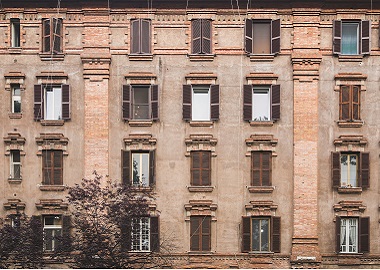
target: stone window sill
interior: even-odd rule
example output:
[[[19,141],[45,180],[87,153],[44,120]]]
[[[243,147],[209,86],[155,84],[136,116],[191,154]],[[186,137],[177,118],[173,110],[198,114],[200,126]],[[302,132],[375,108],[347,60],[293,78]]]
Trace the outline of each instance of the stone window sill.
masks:
[[[64,59],[64,54],[62,53],[57,54],[45,53],[39,53],[40,59],[43,61],[53,61],[51,60],[58,61],[63,61]]]
[[[64,191],[66,188],[66,186],[60,185],[40,185],[39,188],[41,191]]]
[[[261,126],[272,126],[274,125],[274,121],[250,121],[250,126],[256,126],[254,127]]]
[[[189,60],[192,61],[213,61],[214,57],[215,59],[215,54],[188,54]]]
[[[153,123],[153,121],[152,120],[142,121],[136,121],[132,120],[128,122],[129,126],[134,127],[151,127]]]
[[[362,62],[363,58],[363,55],[339,55],[338,58],[339,62]]]
[[[190,126],[195,127],[212,127],[213,125],[213,121],[190,121],[189,124]]]
[[[8,182],[11,184],[21,184],[22,180],[23,179],[8,178]]]
[[[8,50],[9,53],[12,54],[21,54],[22,50],[22,48],[20,47],[9,47]]]
[[[249,192],[252,193],[272,193],[274,189],[274,186],[249,186],[248,189]]]
[[[215,253],[211,251],[188,251],[188,255],[190,255],[191,257],[191,255],[195,256],[200,255],[211,255]]]
[[[63,126],[64,124],[64,120],[41,120],[40,122],[42,126]]]
[[[131,189],[137,192],[151,192],[153,189],[153,187],[147,186],[149,187],[143,186],[132,186]]]
[[[337,193],[344,194],[358,194],[362,193],[362,187],[338,187],[337,191],[339,192]]]
[[[187,187],[189,192],[212,192],[214,188],[213,186],[189,186]]]
[[[153,54],[131,54],[128,56],[130,61],[152,61],[153,59]]]
[[[274,255],[274,252],[268,251],[261,251],[263,252],[255,251],[249,251],[248,254],[257,255],[270,256]]]
[[[22,113],[10,113],[8,114],[10,119],[21,119],[22,117]]]
[[[337,123],[340,128],[359,128],[363,126],[364,122],[365,121],[359,121],[361,120],[355,121],[347,121],[341,120],[337,121]]]
[[[253,62],[273,62],[274,58],[274,54],[249,54],[250,61]]]

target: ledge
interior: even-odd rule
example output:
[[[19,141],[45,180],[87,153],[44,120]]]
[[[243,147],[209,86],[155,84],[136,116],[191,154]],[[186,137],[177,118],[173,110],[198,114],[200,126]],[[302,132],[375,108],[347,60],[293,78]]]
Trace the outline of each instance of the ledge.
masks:
[[[63,120],[40,120],[41,125],[44,126],[63,126],[65,121]]]
[[[39,53],[40,59],[43,61],[63,61],[64,59],[64,54],[62,53],[57,54],[45,53]]]
[[[192,127],[212,127],[213,125],[213,121],[190,121],[189,124]]]
[[[20,179],[8,178],[8,182],[11,184],[21,184],[22,180],[23,179]]]
[[[10,113],[8,114],[10,119],[21,119],[22,117],[22,113]]]
[[[153,54],[130,54],[128,57],[130,61],[152,61],[153,59]]]
[[[363,55],[339,55],[338,58],[339,62],[362,62],[363,58]]]
[[[338,187],[337,191],[339,192],[337,193],[344,194],[358,194],[362,193],[362,187]]]
[[[215,59],[215,54],[188,54],[188,57],[190,61],[213,61],[214,57]]]
[[[131,186],[131,189],[137,192],[151,192],[153,189],[153,187],[149,186],[148,187],[138,186]]]
[[[41,191],[64,191],[66,188],[66,186],[60,185],[43,185],[39,186],[39,188]]]
[[[9,53],[12,54],[21,54],[22,50],[22,48],[20,47],[9,47],[8,50]]]
[[[213,186],[189,186],[187,187],[189,192],[212,192],[214,188]]]
[[[130,121],[128,122],[129,126],[134,127],[151,127],[153,123],[153,121],[151,120],[149,121]]]
[[[274,58],[274,54],[251,54],[247,55],[249,56],[251,62],[273,62]]]
[[[346,121],[341,120],[337,121],[338,126],[341,128],[360,128],[364,125],[364,121],[347,121]]]
[[[274,121],[250,121],[249,124],[250,122],[250,126],[256,126],[254,127],[261,126],[272,126],[274,125]]]
[[[248,189],[249,192],[252,193],[272,193],[274,189],[274,186],[249,186]]]

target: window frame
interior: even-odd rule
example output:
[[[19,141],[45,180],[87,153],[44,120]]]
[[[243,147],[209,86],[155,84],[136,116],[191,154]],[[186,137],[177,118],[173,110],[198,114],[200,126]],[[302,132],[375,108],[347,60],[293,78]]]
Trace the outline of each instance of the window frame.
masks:
[[[193,215],[191,216],[190,217],[190,251],[193,252],[210,252],[211,250],[211,238],[212,234],[211,221],[211,216],[209,215]],[[196,229],[194,231],[194,229],[196,225]]]
[[[342,121],[350,122],[361,121],[361,117],[360,113],[361,109],[361,87],[358,85],[340,85],[339,92],[339,120]],[[348,96],[347,100],[345,100],[344,93],[345,89],[348,89]],[[355,92],[357,92],[357,101],[355,101]],[[344,111],[345,106],[349,107],[348,108],[346,113]],[[347,114],[346,118],[343,114]],[[356,113],[357,117],[354,117]]]
[[[270,249],[271,245],[271,218],[269,217],[255,217],[255,216],[251,218],[251,246],[252,252],[258,252],[256,253],[265,252],[270,252],[271,248]],[[262,250],[262,239],[263,231],[261,225],[262,227],[262,223],[264,220],[268,222],[268,231],[266,237],[267,235],[268,246],[267,250]],[[258,220],[260,225],[259,230],[257,232],[259,236],[259,239],[258,244],[260,248],[260,250],[253,250],[254,244],[254,237],[255,233],[253,224],[254,220]]]
[[[275,55],[281,52],[281,24],[280,19],[269,20],[257,19],[245,19],[245,26],[244,30],[245,36],[245,52],[249,55],[269,55],[267,54],[256,54],[253,52],[254,38],[254,23],[270,23],[270,34],[269,32],[270,40],[270,55]]]
[[[369,55],[371,51],[371,20],[347,20],[333,20],[333,30],[332,34],[333,40],[333,44],[332,48],[333,54],[346,56],[349,57],[360,55]],[[357,50],[357,54],[348,54],[342,53],[342,49],[343,45],[342,43],[343,37],[343,24],[349,24],[352,23],[357,23],[358,25],[357,45],[358,49]]]
[[[136,188],[154,188],[156,179],[155,173],[156,161],[156,153],[155,149],[146,151],[144,150],[121,150],[121,176],[123,185],[130,185]],[[133,180],[133,154],[145,154],[143,153],[149,154],[148,169],[149,173],[148,180],[148,185],[146,186],[138,185],[134,185]]]
[[[51,17],[53,18],[46,18],[42,19],[42,52],[44,53],[48,53],[53,55],[56,54],[62,54],[63,52],[63,19],[61,18],[55,18]],[[55,42],[58,37],[59,41],[57,43]],[[47,49],[47,44],[49,44],[49,46]],[[58,46],[58,49],[55,47]]]
[[[63,151],[61,150],[42,150],[42,185],[53,186],[59,186],[63,185]],[[54,176],[49,178],[51,179],[46,179],[45,172],[50,175]],[[49,157],[47,156],[50,155],[50,158],[51,166],[48,166],[48,160],[45,160]],[[58,173],[59,178],[57,183],[55,180],[56,173]],[[55,165],[56,160],[59,160],[60,165],[56,164]]]
[[[20,19],[16,18],[11,18],[10,21],[11,32],[10,37],[10,47],[13,48],[20,48],[21,46],[21,32]]]
[[[211,169],[212,171],[211,156],[212,156],[211,151],[200,150],[198,151],[191,151],[190,153],[191,161],[190,168],[191,180],[190,182],[191,186],[211,186]],[[197,171],[198,172],[199,178],[199,183],[196,182],[194,175]],[[199,167],[195,167],[197,162],[196,163],[196,158],[198,158]],[[205,172],[206,178],[203,177]],[[207,160],[207,164],[203,163]],[[206,166],[209,165],[208,167]]]
[[[21,85],[16,84],[12,84],[11,87],[11,105],[12,113],[15,114],[21,114],[22,112],[22,100],[21,96],[22,90],[20,86]],[[20,111],[18,112],[15,111],[15,102],[18,101],[20,105]],[[19,91],[19,95],[16,95],[15,92],[17,90]]]
[[[19,150],[11,150],[10,153],[10,175],[9,179],[16,180],[20,180],[22,179],[21,170],[21,151]],[[19,162],[15,162],[14,159],[14,153],[15,153],[18,152],[19,157],[20,161]],[[15,174],[15,165],[18,165],[19,167],[19,177],[16,177]]]
[[[347,254],[355,254],[370,253],[370,217],[356,216],[336,216],[335,232],[336,234],[336,253],[344,255]],[[341,251],[342,229],[342,219],[350,220],[351,219],[356,219],[357,221],[356,247],[356,251],[349,252],[345,251]]]
[[[63,234],[63,216],[61,215],[44,215],[42,216],[43,222],[43,251],[48,252],[54,252],[55,248],[59,245],[54,238],[57,237],[57,236],[53,235],[53,237],[51,240],[51,244],[52,248],[51,250],[46,249],[48,239],[47,239],[46,235],[46,231],[49,230],[53,231],[60,230],[60,235],[58,235],[58,237],[61,237]],[[46,219],[47,217],[51,217],[55,218],[59,217],[60,221],[60,224],[56,225],[46,225]]]
[[[131,240],[131,248],[130,250],[134,252],[150,252],[151,244],[151,235],[150,230],[151,232],[151,227],[150,223],[151,223],[150,217],[134,217],[136,218],[132,218]],[[148,249],[144,250],[143,247],[143,243],[144,241],[148,241],[147,245]],[[147,234],[143,234],[143,226],[147,226]],[[138,241],[138,248],[134,248],[136,247],[134,244],[135,241]],[[136,235],[134,233],[137,225],[138,225],[138,229]]]
[[[131,31],[130,30],[131,37],[130,42],[130,54],[135,55],[148,55],[152,54],[152,44],[151,46],[152,38],[152,24],[150,19],[138,18],[134,19],[132,19],[130,23]],[[144,33],[144,31],[148,31],[148,33]],[[147,39],[144,35],[148,35]]]
[[[341,152],[340,156],[341,176],[341,187],[358,187],[360,186],[359,179],[359,163],[360,153],[352,152]],[[351,157],[355,157],[356,161],[355,175],[355,179],[351,179],[351,172],[350,168],[354,165],[351,165]],[[343,169],[343,160],[345,156],[347,160],[347,171],[346,169],[347,178],[343,179],[344,170]],[[356,182],[355,186],[352,181]]]
[[[272,151],[252,151],[251,154],[251,183],[252,187],[260,187],[264,186],[268,187],[272,186]],[[267,155],[269,160],[268,159],[268,164],[267,168],[263,168],[263,163],[264,155]],[[259,166],[258,169],[255,165],[255,159],[258,154],[259,158]],[[264,179],[263,175],[264,171],[267,171],[268,175],[268,179]],[[255,178],[255,172],[259,172],[259,177],[258,182]]]
[[[207,110],[205,107],[206,111],[202,110],[202,115],[195,119],[194,116],[194,112],[199,111],[201,107],[199,103],[197,106],[196,97],[200,94],[205,94],[207,91],[207,104],[211,104],[211,99],[210,86],[208,85],[195,85],[193,86],[192,87],[192,114],[192,121],[210,121],[211,117],[211,106],[207,106]]]

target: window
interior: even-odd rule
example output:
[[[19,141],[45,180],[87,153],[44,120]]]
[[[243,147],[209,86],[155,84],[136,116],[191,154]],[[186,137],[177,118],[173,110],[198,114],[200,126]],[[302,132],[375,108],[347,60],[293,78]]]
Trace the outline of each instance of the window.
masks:
[[[358,187],[369,188],[369,153],[359,153],[351,152],[347,153],[333,152],[332,155],[332,171],[333,187],[341,187],[345,188]]]
[[[211,152],[209,151],[192,151],[191,154],[191,185],[196,186],[207,186],[211,185]]]
[[[340,88],[340,100],[339,105],[340,103],[339,118],[340,120],[349,121],[353,121],[360,120],[360,86],[352,85],[342,85]]]
[[[132,185],[136,187],[152,187],[155,182],[155,152],[154,150],[147,152],[136,152],[126,151],[122,150],[122,175],[123,183],[127,185]]]
[[[20,47],[20,19],[12,19],[10,20],[11,24],[11,47],[16,48]]]
[[[336,223],[337,245],[337,253],[365,253],[369,252],[369,217],[352,217],[348,218],[344,217],[336,217]]]
[[[42,163],[43,179],[42,184],[45,185],[63,185],[63,152],[60,150],[43,150],[42,153]]]
[[[159,116],[158,101],[158,85],[123,85],[123,120],[158,120]]]
[[[131,21],[131,54],[150,54],[151,52],[151,21],[147,19],[135,19]]]
[[[347,21],[335,20],[333,24],[333,52],[336,54],[348,55],[369,54],[370,52],[370,37],[371,25],[370,21]]]
[[[155,251],[159,251],[159,228],[158,217],[141,217],[137,218],[132,218],[131,245],[131,251],[144,252]]]
[[[34,85],[34,120],[69,120],[71,112],[70,111],[70,89],[69,85],[62,84],[64,85]]]
[[[12,86],[12,113],[21,113],[21,89],[19,85],[16,85]]]
[[[263,86],[253,85],[244,85],[243,94],[243,117],[245,121],[274,121],[280,119],[280,85]]]
[[[10,179],[21,179],[21,161],[20,156],[21,158],[20,151],[18,150],[11,150],[10,153]]]
[[[253,151],[251,157],[252,160],[251,164],[251,168],[252,186],[271,186],[271,162],[272,152],[259,152]]]
[[[62,53],[62,39],[63,34],[62,23],[62,19],[60,18],[51,18],[49,19],[43,19],[42,24],[43,22],[42,39],[43,37],[42,47],[42,51],[46,53],[56,54],[61,53]]]
[[[280,29],[281,27],[279,19],[275,20],[257,20],[247,19],[245,23],[245,51],[249,54],[276,54],[280,52]]]
[[[242,252],[280,252],[280,217],[267,217],[255,216],[253,217],[243,217],[242,224]]]
[[[203,19],[196,19],[192,21],[192,54],[211,54],[211,35],[212,31],[211,24],[211,20]]]
[[[219,85],[183,85],[183,119],[187,121],[214,121],[219,120]]]
[[[62,217],[58,215],[53,215],[49,216],[44,216],[43,219],[43,227],[44,251],[53,251],[57,248],[58,244],[58,242],[56,238],[61,236],[62,234]]]
[[[211,251],[211,217],[209,216],[191,216],[190,219],[190,250],[193,251]]]

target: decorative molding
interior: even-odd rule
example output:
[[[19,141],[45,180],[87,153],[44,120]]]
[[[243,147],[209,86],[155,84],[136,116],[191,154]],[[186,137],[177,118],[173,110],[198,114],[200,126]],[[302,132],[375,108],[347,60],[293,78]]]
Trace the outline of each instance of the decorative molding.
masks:
[[[249,192],[252,193],[272,193],[275,188],[274,186],[249,186],[247,187]]]
[[[185,76],[186,82],[188,84],[216,84],[217,76],[216,74],[209,72],[199,72],[197,73],[190,73]]]
[[[140,72],[132,72],[130,73],[129,73],[124,76],[127,82],[127,84],[147,84],[152,85],[150,84],[155,84],[157,77],[156,75],[152,73]]]
[[[213,186],[189,186],[187,187],[189,192],[212,192],[214,188]]]
[[[129,54],[128,57],[129,60],[132,61],[152,61],[153,59],[153,54]]]
[[[342,135],[333,141],[337,152],[351,151],[358,152],[364,152],[366,146],[368,142],[362,135]]]
[[[334,77],[335,81],[335,84],[334,91],[340,91],[340,87],[343,85],[356,85],[360,86],[360,91],[366,91],[365,80],[366,82],[367,76],[368,75],[361,73],[339,73]]]
[[[157,139],[152,136],[152,134],[129,134],[129,137],[125,137],[123,140],[124,142],[125,150],[129,151],[138,150],[148,150],[148,151],[156,149],[156,145]]]
[[[272,85],[277,84],[278,75],[277,75],[273,73],[249,73],[246,77],[248,84],[259,85]]]
[[[67,82],[68,76],[65,72],[61,71],[42,71],[39,75],[35,76],[37,77],[37,83],[40,84],[66,84]]]
[[[211,200],[189,200],[189,203],[184,205],[186,212],[186,217],[185,221],[190,221],[190,216],[202,215],[205,216],[211,216],[211,221],[216,221],[216,216],[217,204],[213,203],[213,201]]]
[[[339,216],[356,216],[361,214],[359,213],[363,213],[366,209],[366,206],[364,205],[362,201],[351,201],[345,200],[347,201],[340,201],[338,204],[334,204],[333,208],[335,212],[339,212]]]
[[[36,141],[38,148],[37,156],[41,156],[42,155],[42,151],[45,150],[61,150],[63,151],[63,155],[66,156],[68,155],[67,149],[67,145],[69,141],[69,139],[65,137],[62,133],[40,133],[40,137],[36,137]]]
[[[192,134],[187,138],[185,139],[186,149],[185,157],[190,157],[191,153],[189,152],[194,151],[211,151],[211,156],[216,158],[217,154],[215,152],[215,147],[217,143],[217,139],[212,136],[214,135],[210,134]]]
[[[5,86],[4,86],[6,91],[11,91],[12,87],[12,85],[19,85],[19,86],[22,91],[25,90],[25,74],[20,72],[10,72],[4,75],[5,81]]]
[[[252,134],[249,138],[245,140],[247,147],[246,153],[246,157],[250,157],[253,150],[254,151],[270,151],[272,152],[272,156],[275,157],[277,156],[276,148],[277,142],[278,144],[278,139],[273,138],[273,135],[269,134]]]
[[[40,199],[39,203],[37,203],[35,204],[37,209],[46,213],[62,213],[62,212],[67,210],[68,208],[68,203],[65,202],[61,199]]]
[[[26,139],[23,137],[22,137],[20,133],[8,133],[8,135],[7,136],[2,139],[4,139],[5,149],[5,155],[8,156],[9,156],[12,150],[18,150],[20,151],[20,155],[25,156],[24,146],[25,144]]]
[[[250,201],[250,204],[245,205],[245,209],[247,214],[247,216],[275,216],[276,209],[278,208],[278,205],[273,203],[273,201],[267,200],[265,201]]]
[[[253,62],[273,62],[275,55],[273,54],[249,54],[250,61]]]
[[[213,61],[216,56],[215,54],[189,54],[187,55],[190,61]]]
[[[20,199],[8,199],[8,201],[3,204],[4,208],[7,212],[7,215],[12,215],[25,212],[24,211],[26,206],[26,203],[21,201]]]

